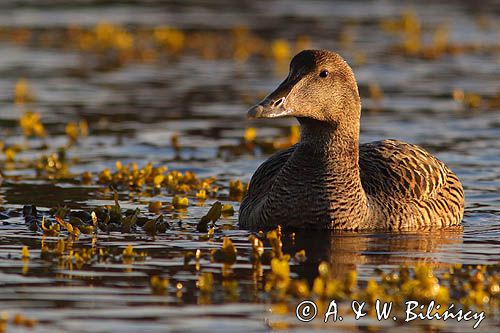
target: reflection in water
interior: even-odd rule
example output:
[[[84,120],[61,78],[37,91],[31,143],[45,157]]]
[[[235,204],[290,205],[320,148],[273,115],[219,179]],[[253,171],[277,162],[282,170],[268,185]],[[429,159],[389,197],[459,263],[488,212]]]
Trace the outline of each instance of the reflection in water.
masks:
[[[309,231],[297,232],[293,238],[289,235],[283,237],[283,246],[286,253],[293,254],[302,249],[306,250],[307,260],[306,264],[295,267],[299,276],[306,276],[311,279],[317,274],[317,265],[322,261],[328,262],[332,265],[334,274],[339,277],[343,277],[349,270],[358,269],[363,266],[371,267],[402,264],[407,265],[412,265],[423,262],[436,264],[437,266],[448,265],[446,258],[441,258],[440,254],[454,248],[460,248],[463,243],[463,233],[462,228],[452,228],[447,230],[428,231],[415,233],[357,233]],[[370,278],[369,274],[366,278]]]

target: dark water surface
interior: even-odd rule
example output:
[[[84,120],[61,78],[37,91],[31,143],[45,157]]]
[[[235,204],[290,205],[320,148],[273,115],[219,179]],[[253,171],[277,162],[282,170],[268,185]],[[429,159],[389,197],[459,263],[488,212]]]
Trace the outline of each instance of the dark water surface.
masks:
[[[401,264],[435,263],[437,268],[458,264],[494,264],[500,262],[500,108],[491,101],[500,89],[500,3],[493,1],[476,2],[324,1],[127,1],[121,4],[110,1],[31,1],[12,0],[0,2],[0,140],[7,145],[27,143],[17,124],[26,108],[39,113],[49,135],[49,151],[30,149],[17,154],[16,161],[33,160],[66,144],[65,126],[69,121],[88,120],[91,134],[67,151],[68,160],[79,160],[70,164],[70,173],[97,172],[107,167],[114,169],[115,162],[166,165],[171,169],[194,171],[199,177],[216,176],[224,200],[238,209],[239,203],[227,200],[227,185],[233,179],[249,180],[256,167],[269,156],[258,150],[256,154],[219,155],[220,146],[238,145],[247,127],[256,127],[258,137],[286,136],[294,120],[249,123],[244,117],[246,108],[274,88],[285,75],[273,59],[252,56],[242,63],[227,57],[199,57],[193,53],[153,62],[130,61],[121,66],[101,67],[93,57],[64,46],[45,47],[39,43],[17,43],[3,37],[13,28],[57,33],[72,25],[90,27],[104,21],[131,27],[171,26],[188,31],[208,30],[223,33],[243,25],[265,40],[285,39],[294,42],[298,35],[308,35],[313,47],[337,50],[353,65],[364,104],[361,129],[361,141],[395,138],[421,145],[447,163],[462,180],[466,195],[466,209],[462,231],[395,233],[306,233],[282,239],[287,253],[306,248],[307,263],[291,267],[294,275],[313,281],[319,261],[329,261],[339,274],[355,267],[362,282],[372,278],[376,268],[386,270]],[[237,215],[221,219],[218,223],[227,226],[210,241],[201,240],[195,225],[214,200],[208,200],[205,206],[191,205],[187,211],[166,214],[173,228],[154,237],[143,234],[99,233],[96,246],[120,253],[130,243],[136,251],[146,251],[148,257],[128,263],[115,259],[91,262],[80,269],[70,269],[64,261],[40,259],[42,236],[27,229],[22,216],[6,215],[0,230],[0,310],[36,318],[40,322],[32,329],[9,326],[9,332],[212,332],[267,331],[276,316],[255,292],[249,255],[248,232],[237,229]],[[36,204],[43,212],[61,203],[77,209],[113,203],[110,193],[103,193],[101,185],[83,186],[72,180],[38,180],[32,167],[8,168],[2,153],[1,168],[6,177],[0,186],[0,207],[6,212],[19,212],[24,204]],[[437,28],[448,26],[448,39],[454,43],[480,45],[476,50],[443,55],[431,60],[420,56],[405,56],[393,50],[402,38],[381,29],[382,20],[398,18],[403,11],[412,9],[420,18],[425,41],[430,44]],[[238,285],[236,295],[223,292],[221,264],[210,262],[210,250],[220,247],[223,235],[230,236],[238,249],[238,262],[231,268]],[[202,305],[195,287],[200,269],[214,273],[217,287],[209,305]],[[37,99],[27,107],[12,103],[13,88],[20,77],[26,78]],[[154,274],[170,277],[170,287],[167,296],[150,295],[149,277]],[[469,108],[452,95],[460,90],[482,96],[481,106]],[[414,328],[368,321],[356,324],[358,329],[389,330],[410,330]],[[131,201],[124,191],[120,196],[121,207],[147,209],[148,197]],[[280,318],[290,330],[307,331],[313,327],[301,324],[291,314]],[[342,331],[357,328],[353,323],[313,326],[317,330]],[[437,331],[466,331],[471,327],[445,322]],[[71,245],[76,249],[91,247],[92,237],[83,235]],[[200,262],[184,264],[185,253],[201,249]],[[495,331],[500,325],[497,317],[482,324],[484,331]],[[21,247],[26,244],[32,253],[28,265],[21,260]],[[369,90],[376,84],[384,93],[379,101]],[[171,136],[179,135],[180,153],[171,146]],[[45,237],[43,241],[55,248],[58,238]],[[170,203],[172,196],[164,194],[154,199]],[[43,143],[39,139],[28,140],[33,148]]]

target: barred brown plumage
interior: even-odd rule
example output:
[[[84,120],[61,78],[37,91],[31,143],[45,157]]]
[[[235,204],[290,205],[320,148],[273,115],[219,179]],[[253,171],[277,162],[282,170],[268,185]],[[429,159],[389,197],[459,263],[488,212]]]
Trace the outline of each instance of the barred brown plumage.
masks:
[[[288,77],[276,90],[248,112],[250,118],[268,118],[295,116],[301,124],[301,138],[298,144],[272,156],[259,167],[251,179],[248,191],[241,204],[239,222],[242,228],[263,229],[281,225],[285,227],[348,230],[403,230],[455,226],[460,224],[464,209],[464,192],[459,179],[445,164],[427,152],[421,147],[396,140],[383,140],[359,145],[359,125],[361,106],[357,85],[351,69],[338,54],[328,51],[308,50],[300,53],[292,60]],[[325,71],[329,72],[327,76],[319,75]]]

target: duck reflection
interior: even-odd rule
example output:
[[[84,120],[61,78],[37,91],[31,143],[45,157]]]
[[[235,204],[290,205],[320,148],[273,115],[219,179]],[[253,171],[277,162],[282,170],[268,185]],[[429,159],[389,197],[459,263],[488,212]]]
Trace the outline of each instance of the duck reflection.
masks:
[[[359,265],[412,265],[417,263],[426,262],[438,265],[446,265],[443,255],[460,246],[463,242],[463,227],[414,232],[369,233],[306,231],[284,234],[282,238],[284,252],[292,255],[305,248],[307,259],[304,265],[298,265],[292,268],[298,275],[313,279],[317,274],[318,262],[325,261],[330,263],[334,275],[341,277],[350,270],[357,269]]]

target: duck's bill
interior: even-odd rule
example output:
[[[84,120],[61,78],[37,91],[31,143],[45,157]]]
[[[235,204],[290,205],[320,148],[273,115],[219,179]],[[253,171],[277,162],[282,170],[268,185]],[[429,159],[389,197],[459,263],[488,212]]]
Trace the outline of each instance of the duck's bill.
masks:
[[[278,88],[256,105],[249,109],[246,116],[250,119],[263,118],[275,118],[282,117],[293,116],[293,107],[287,103],[288,98],[297,79],[292,80],[288,76],[278,87]]]
[[[247,116],[249,119],[266,118],[275,118],[282,117],[291,116],[292,110],[287,109],[282,106],[276,107],[271,106],[273,105],[267,105],[260,103],[250,108],[247,112]]]

